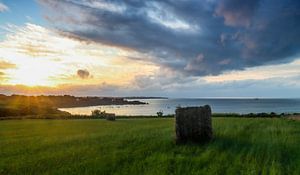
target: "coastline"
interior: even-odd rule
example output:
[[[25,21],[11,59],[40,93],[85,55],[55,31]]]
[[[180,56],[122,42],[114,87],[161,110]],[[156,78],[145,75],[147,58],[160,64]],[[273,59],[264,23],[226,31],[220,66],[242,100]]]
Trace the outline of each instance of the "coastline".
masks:
[[[91,120],[89,119],[96,120],[103,120],[106,118],[102,117],[98,117],[90,115],[72,115],[68,113],[63,113],[59,114],[44,114],[32,115],[14,116],[0,117],[0,121],[3,120],[21,120],[34,119],[34,120],[38,119],[63,120],[69,120],[84,119]],[[287,119],[292,120],[300,120],[300,113],[288,113],[284,114],[268,113],[259,113],[255,114],[251,113],[247,114],[222,113],[213,113],[212,116],[214,118],[271,118]],[[132,115],[133,116],[127,115],[115,115],[116,119],[162,119],[173,118],[176,116],[172,115],[165,115],[161,116],[153,115],[138,115],[140,116]]]

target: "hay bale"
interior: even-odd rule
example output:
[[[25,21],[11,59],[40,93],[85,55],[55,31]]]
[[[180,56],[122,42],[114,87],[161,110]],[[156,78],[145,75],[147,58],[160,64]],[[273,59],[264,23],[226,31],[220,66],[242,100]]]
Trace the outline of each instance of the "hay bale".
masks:
[[[201,143],[206,142],[211,140],[213,136],[212,128],[211,113],[211,109],[209,105],[206,105],[202,107],[195,107],[177,108],[176,111],[176,117],[175,115],[176,123],[176,142],[179,143],[189,141],[199,142]]]
[[[107,113],[106,112],[105,118],[106,120],[111,121],[115,121],[116,119],[116,118],[115,114]]]

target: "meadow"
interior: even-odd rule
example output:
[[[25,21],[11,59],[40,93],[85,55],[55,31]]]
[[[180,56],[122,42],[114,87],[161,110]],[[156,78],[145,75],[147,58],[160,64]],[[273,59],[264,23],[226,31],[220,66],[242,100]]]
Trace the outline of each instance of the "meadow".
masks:
[[[279,118],[227,118],[220,117],[213,118],[214,140],[209,143],[202,145],[191,143],[175,145],[174,118],[140,119],[122,119],[112,122],[100,119],[94,120],[90,119],[80,120],[8,120],[0,121],[0,174],[128,174],[132,175],[151,174],[238,174],[300,174],[300,122]]]

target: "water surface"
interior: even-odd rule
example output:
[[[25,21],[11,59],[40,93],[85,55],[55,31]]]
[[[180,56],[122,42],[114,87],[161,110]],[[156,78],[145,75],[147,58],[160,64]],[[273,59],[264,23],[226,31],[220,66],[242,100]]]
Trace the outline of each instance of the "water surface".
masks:
[[[91,114],[91,111],[97,109],[104,110],[110,113],[114,113],[118,115],[126,115],[130,116],[139,115],[156,115],[157,111],[161,111],[165,114],[174,114],[175,109],[179,106],[183,107],[192,106],[199,106],[207,104],[211,105],[213,113],[239,113],[243,114],[248,113],[274,112],[279,113],[293,113],[300,112],[300,99],[137,99],[140,101],[146,102],[150,104],[144,105],[120,105],[98,106],[87,107],[65,108],[60,109],[69,112],[72,114]]]

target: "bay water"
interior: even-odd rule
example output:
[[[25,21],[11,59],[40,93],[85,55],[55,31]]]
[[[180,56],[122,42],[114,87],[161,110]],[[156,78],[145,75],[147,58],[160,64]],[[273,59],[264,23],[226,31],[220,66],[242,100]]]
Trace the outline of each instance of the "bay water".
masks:
[[[103,110],[109,113],[114,113],[117,115],[135,116],[139,115],[156,115],[156,113],[160,111],[164,114],[174,114],[176,107],[202,106],[207,104],[211,106],[213,113],[237,113],[241,114],[254,113],[260,113],[264,112],[268,113],[272,112],[279,113],[300,113],[300,99],[267,99],[245,98],[191,98],[187,99],[183,98],[174,99],[170,98],[171,99],[132,99],[148,103],[149,104],[144,105],[117,105],[95,106],[86,107],[64,108],[59,109],[74,114],[81,114],[90,115],[92,110],[98,109]]]

